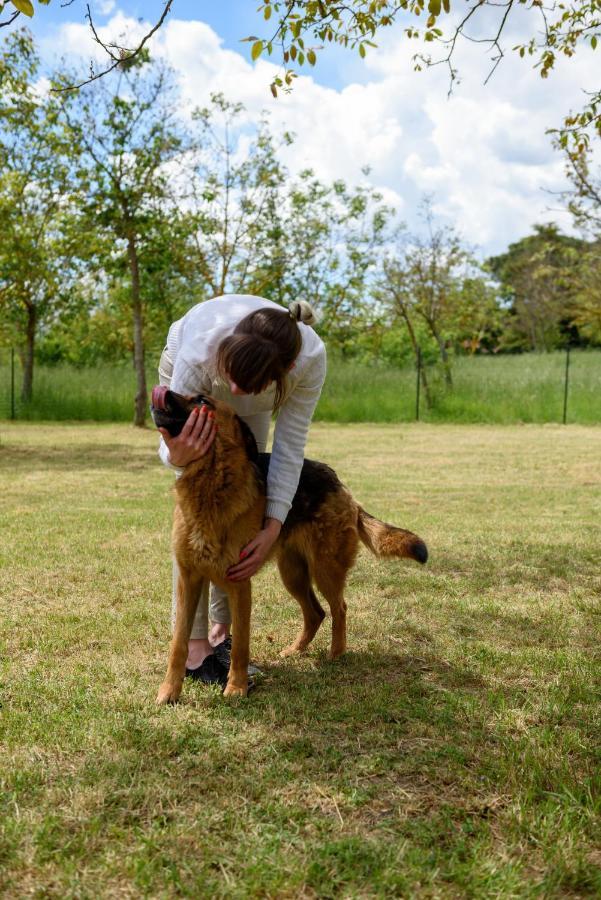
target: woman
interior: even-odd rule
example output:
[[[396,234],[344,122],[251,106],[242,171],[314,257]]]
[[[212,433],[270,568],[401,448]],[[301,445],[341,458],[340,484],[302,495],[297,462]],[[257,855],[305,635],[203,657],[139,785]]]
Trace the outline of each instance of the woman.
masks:
[[[203,393],[228,402],[253,431],[260,452],[265,452],[272,413],[278,412],[268,473],[266,512],[262,530],[241,552],[241,561],[227,572],[233,582],[251,578],[265,560],[280,532],[298,485],[309,424],[319,397],[326,373],[326,356],[324,344],[310,326],[316,319],[311,306],[303,301],[294,301],[287,310],[268,300],[250,295],[226,295],[197,305],[171,326],[159,366],[160,383],[183,395]],[[231,618],[226,594],[213,586],[209,611],[209,584],[203,584],[188,649],[187,675],[203,682],[225,684],[229,667],[230,629]],[[180,435],[174,438],[163,428],[159,455],[165,464],[181,472],[186,465],[207,452],[215,437],[215,424],[204,406],[199,412],[193,411]],[[173,618],[178,572],[174,561],[173,584]],[[209,615],[212,623],[210,634],[208,625]]]

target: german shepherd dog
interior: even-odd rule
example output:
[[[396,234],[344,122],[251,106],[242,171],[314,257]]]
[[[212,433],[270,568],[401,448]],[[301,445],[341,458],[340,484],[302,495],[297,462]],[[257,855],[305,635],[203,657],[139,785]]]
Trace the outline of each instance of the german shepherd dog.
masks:
[[[233,635],[230,671],[224,695],[243,697],[247,695],[251,602],[251,581],[229,582],[225,571],[239,561],[240,551],[262,528],[266,497],[266,478],[270,454],[259,454],[253,434],[228,404],[200,394],[188,398],[162,387],[154,389],[151,411],[156,426],[166,428],[172,436],[178,435],[194,407],[204,405],[213,412],[219,429],[207,454],[187,466],[175,485],[176,499],[172,537],[174,553],[180,572],[177,588],[176,620],[166,675],[157,697],[157,704],[177,702],[182,688],[189,639],[197,605],[201,579],[208,579],[229,593]],[[412,532],[381,522],[362,509],[329,466],[305,459],[293,503],[270,557],[275,557],[283,583],[302,608],[303,627],[291,645],[282,651],[283,657],[306,649],[326,615],[312,587],[315,583],[330,607],[332,618],[331,660],[346,650],[346,604],[344,598],[345,581],[357,555],[360,540],[378,557],[406,557],[425,564],[429,555],[424,541]]]

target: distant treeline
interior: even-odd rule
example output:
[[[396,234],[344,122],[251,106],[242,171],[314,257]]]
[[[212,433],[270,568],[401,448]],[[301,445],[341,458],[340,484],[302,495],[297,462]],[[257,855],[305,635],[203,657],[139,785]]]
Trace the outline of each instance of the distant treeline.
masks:
[[[17,347],[22,367],[22,398],[32,397],[35,362],[86,367],[132,359],[136,376],[134,420],[141,425],[146,414],[148,361],[160,352],[169,324],[197,302],[224,293],[255,293],[283,304],[300,297],[310,301],[322,312],[319,328],[336,356],[363,363],[376,359],[400,367],[420,354],[426,363],[436,363],[447,391],[453,390],[455,356],[601,345],[601,191],[589,169],[586,150],[565,157],[574,189],[567,201],[584,235],[580,238],[563,236],[554,225],[541,226],[499,256],[479,262],[454,228],[437,222],[432,199],[423,200],[421,232],[410,234],[370,183],[367,169],[361,186],[350,187],[340,180],[326,185],[309,170],[293,176],[282,162],[281,148],[294,143],[292,134],[274,135],[266,121],[251,122],[242,106],[216,95],[205,108],[185,109],[171,72],[159,63],[141,57],[123,69],[117,80],[100,80],[77,92],[52,91],[41,78],[40,64],[31,36],[22,30],[9,36],[0,55],[0,344]],[[425,404],[433,405],[432,370],[425,366],[422,375]]]

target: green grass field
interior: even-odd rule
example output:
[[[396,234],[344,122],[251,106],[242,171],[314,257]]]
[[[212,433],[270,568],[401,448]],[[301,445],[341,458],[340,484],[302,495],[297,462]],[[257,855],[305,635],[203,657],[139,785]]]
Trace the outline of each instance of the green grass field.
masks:
[[[445,391],[437,368],[428,368],[428,374],[432,385],[433,407],[429,411],[421,401],[421,419],[432,422],[496,423],[502,424],[559,422],[563,416],[565,352],[546,354],[527,354],[511,356],[458,357],[453,362],[455,388],[452,393]],[[17,419],[48,421],[84,420],[130,422],[133,418],[134,379],[131,364],[102,366],[92,369],[76,369],[63,366],[37,368],[34,385],[34,401],[26,407],[17,401]],[[326,384],[316,412],[316,420],[327,422],[398,422],[415,420],[416,408],[416,375],[413,368],[397,369],[376,365],[369,366],[330,359]],[[582,424],[601,423],[601,351],[572,351],[567,421]],[[10,375],[5,356],[0,361],[0,419],[10,416]],[[156,371],[148,369],[149,392],[156,379]]]
[[[332,464],[370,512],[418,531],[430,544],[430,564],[376,561],[363,550],[348,586],[350,653],[333,664],[326,660],[329,618],[305,657],[280,661],[277,653],[296,632],[300,614],[270,567],[255,580],[253,655],[266,674],[251,699],[229,706],[216,691],[187,683],[177,708],[156,708],[153,702],[166,662],[170,597],[169,531],[172,477],[156,460],[156,434],[122,425],[43,425],[20,423],[0,427],[2,514],[0,776],[0,889],[5,897],[442,898],[512,898],[597,897],[601,895],[600,604],[601,428],[548,426],[313,425],[308,454]]]

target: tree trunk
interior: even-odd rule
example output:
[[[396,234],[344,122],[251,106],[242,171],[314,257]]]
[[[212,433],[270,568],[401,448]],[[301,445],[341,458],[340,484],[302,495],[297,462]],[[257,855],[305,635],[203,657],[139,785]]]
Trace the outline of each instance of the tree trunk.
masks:
[[[443,339],[435,325],[432,321],[428,321],[428,324],[432,333],[438,345],[444,372],[445,382],[449,389],[453,389],[453,383],[451,369],[447,350]]]
[[[143,314],[140,289],[139,266],[135,235],[130,232],[128,236],[128,253],[132,285],[132,305],[134,352],[134,365],[137,387],[135,398],[134,425],[138,427],[145,427],[147,396],[143,326]]]
[[[416,365],[418,364],[419,356],[419,347],[413,326],[408,314],[402,306],[400,310],[402,316],[406,324],[412,345],[416,360]],[[431,396],[424,365],[422,365],[420,369],[421,381],[427,408],[430,409],[432,406]]]
[[[22,357],[23,371],[23,378],[21,394],[21,398],[23,402],[29,402],[32,398],[33,386],[34,353],[36,318],[36,310],[34,305],[28,303],[27,310],[26,339]]]

